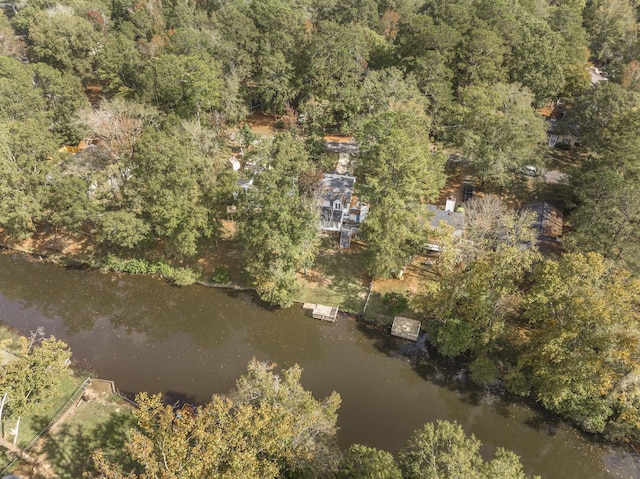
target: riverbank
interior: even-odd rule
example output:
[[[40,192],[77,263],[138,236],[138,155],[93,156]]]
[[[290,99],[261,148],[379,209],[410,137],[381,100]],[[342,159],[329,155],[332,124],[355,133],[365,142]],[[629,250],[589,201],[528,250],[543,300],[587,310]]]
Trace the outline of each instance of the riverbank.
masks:
[[[202,242],[200,254],[192,259],[172,260],[163,257],[161,246],[146,252],[142,257],[120,257],[106,254],[96,246],[92,236],[84,232],[71,232],[41,226],[32,237],[20,242],[12,241],[0,228],[0,247],[68,267],[87,268],[125,273],[158,275],[177,285],[198,284],[203,286],[240,291],[253,291],[244,268],[239,246],[235,240],[235,224],[231,221],[224,221],[221,237],[216,242]],[[354,241],[348,250],[339,248],[335,237],[324,237],[314,265],[298,273],[298,282],[301,288],[297,301],[330,305],[352,315],[357,315],[367,321],[385,327],[390,326],[395,315],[401,315],[420,320],[419,314],[412,307],[412,299],[419,293],[420,283],[429,272],[421,258],[416,258],[407,266],[403,279],[377,280],[372,283],[364,267],[364,245]]]
[[[346,317],[332,324],[316,321],[296,307],[285,310],[263,308],[251,293],[204,288],[174,288],[148,276],[103,274],[59,267],[40,261],[30,262],[0,254],[0,303],[3,320],[27,334],[39,326],[69,344],[77,362],[90,366],[100,377],[112,378],[122,391],[133,394],[142,390],[164,394],[170,403],[180,400],[204,404],[213,394],[229,392],[252,358],[277,363],[282,369],[297,363],[303,368],[303,385],[317,397],[325,397],[335,390],[341,394],[342,404],[339,413],[339,444],[345,449],[355,443],[392,451],[400,449],[413,430],[430,421],[455,420],[489,447],[508,447],[521,456],[528,472],[546,477],[613,479],[633,475],[609,473],[605,470],[620,471],[618,465],[632,457],[620,457],[617,449],[594,442],[551,415],[520,400],[512,401],[488,389],[471,387],[460,371],[460,364],[445,357],[413,362],[397,353],[406,342]]]

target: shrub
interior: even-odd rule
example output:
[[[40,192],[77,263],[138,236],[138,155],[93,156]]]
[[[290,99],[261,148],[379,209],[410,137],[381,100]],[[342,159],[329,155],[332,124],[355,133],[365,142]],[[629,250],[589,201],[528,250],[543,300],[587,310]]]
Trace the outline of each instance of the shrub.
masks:
[[[407,308],[408,304],[408,298],[400,293],[392,292],[388,292],[383,297],[383,303],[387,308],[390,314],[394,315],[399,313],[403,311]]]
[[[469,369],[471,380],[478,385],[493,385],[498,377],[498,369],[494,361],[485,356],[480,356],[471,363]]]
[[[194,283],[198,280],[198,274],[194,271],[188,268],[173,268],[170,275],[166,275],[164,276],[174,284],[178,286],[185,286],[190,285]]]
[[[223,265],[216,268],[212,276],[211,281],[215,283],[226,284],[230,282],[230,272],[228,267]]]
[[[107,269],[118,272],[130,273],[131,274],[147,274],[150,272],[151,266],[145,259],[123,259],[112,256],[108,256],[106,260],[106,265]]]
[[[195,283],[198,279],[198,273],[188,268],[174,268],[165,263],[156,263],[152,264],[143,259],[123,259],[112,256],[108,256],[104,263],[107,270],[132,274],[159,274],[174,284],[181,286],[185,286]]]

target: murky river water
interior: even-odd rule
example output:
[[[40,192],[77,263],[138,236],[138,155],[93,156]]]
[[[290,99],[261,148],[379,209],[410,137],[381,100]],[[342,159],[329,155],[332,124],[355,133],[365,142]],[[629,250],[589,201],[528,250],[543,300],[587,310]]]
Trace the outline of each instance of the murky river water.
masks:
[[[319,398],[337,390],[343,401],[339,412],[340,442],[344,447],[356,442],[397,452],[412,431],[426,422],[441,419],[455,420],[485,443],[484,452],[490,453],[499,445],[513,450],[521,456],[526,472],[548,478],[574,479],[628,477],[640,477],[640,460],[622,450],[592,443],[567,425],[520,402],[506,401],[489,393],[467,388],[445,364],[430,361],[416,366],[394,352],[404,343],[342,317],[333,325],[314,320],[297,308],[284,311],[269,311],[257,305],[250,294],[233,294],[201,287],[174,288],[154,278],[110,275],[65,269],[48,264],[31,263],[15,255],[0,255],[0,320],[26,333],[39,326],[69,343],[75,359],[90,366],[101,377],[115,380],[118,388],[126,392],[149,391],[203,402],[214,393],[229,391],[252,357],[272,361],[284,368],[298,362],[304,369],[301,383]]]

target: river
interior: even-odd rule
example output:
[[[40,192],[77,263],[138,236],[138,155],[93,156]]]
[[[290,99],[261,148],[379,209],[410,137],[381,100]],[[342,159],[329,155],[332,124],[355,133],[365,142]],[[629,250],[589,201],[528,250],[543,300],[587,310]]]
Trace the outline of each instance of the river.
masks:
[[[414,364],[396,352],[406,342],[365,327],[343,316],[335,325],[315,320],[298,308],[272,311],[258,305],[250,293],[232,293],[196,286],[177,288],[150,277],[125,276],[67,269],[50,264],[30,262],[18,255],[0,255],[0,320],[26,334],[40,326],[70,345],[76,361],[93,369],[100,377],[114,380],[119,389],[126,392],[146,391],[198,402],[206,401],[213,394],[229,391],[252,357],[275,362],[280,368],[299,363],[303,368],[302,383],[318,398],[337,390],[343,398],[338,420],[340,445],[360,443],[397,452],[413,430],[427,422],[439,419],[455,420],[484,443],[483,453],[490,454],[500,445],[519,454],[526,472],[548,478],[576,479],[593,478],[640,478],[640,459],[621,449],[595,443],[566,424],[521,401],[506,400],[487,391],[470,388],[446,362],[428,360]]]

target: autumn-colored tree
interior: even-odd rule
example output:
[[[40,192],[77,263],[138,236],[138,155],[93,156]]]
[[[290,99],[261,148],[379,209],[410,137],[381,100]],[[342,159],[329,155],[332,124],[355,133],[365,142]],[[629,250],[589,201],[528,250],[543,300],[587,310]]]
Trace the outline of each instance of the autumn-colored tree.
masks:
[[[249,364],[247,374],[239,380],[234,391],[228,397],[216,396],[204,406],[176,411],[162,403],[159,396],[137,395],[139,409],[134,412],[139,424],[130,434],[126,444],[126,452],[138,464],[137,471],[124,471],[103,454],[97,453],[94,457],[97,474],[93,476],[86,472],[84,477],[143,479],[230,479],[240,477],[250,479],[264,479],[315,473],[317,478],[334,469],[337,456],[335,441],[337,410],[341,400],[336,393],[319,402],[299,384],[301,371],[298,365],[275,374],[272,366],[254,360]]]
[[[549,259],[539,267],[533,278],[533,286],[526,299],[525,316],[530,322],[532,330],[530,341],[519,357],[517,367],[511,376],[512,389],[525,394],[531,391],[545,407],[577,422],[587,431],[598,432],[626,430],[629,437],[639,437],[638,416],[632,409],[638,398],[638,369],[640,337],[638,306],[640,299],[640,282],[624,271],[618,270],[596,253],[566,254],[558,260]]]
[[[451,357],[470,352],[474,358],[487,363],[483,355],[488,354],[503,337],[508,320],[518,313],[523,294],[522,283],[536,261],[540,260],[540,254],[535,246],[536,235],[531,226],[531,214],[512,211],[496,196],[487,196],[469,201],[465,221],[465,235],[462,241],[456,240],[446,228],[440,230],[438,240],[441,245],[440,257],[436,269],[436,277],[425,282],[425,289],[423,301],[424,309],[433,319],[427,323],[431,341],[441,353]],[[489,369],[477,363],[476,371]]]

